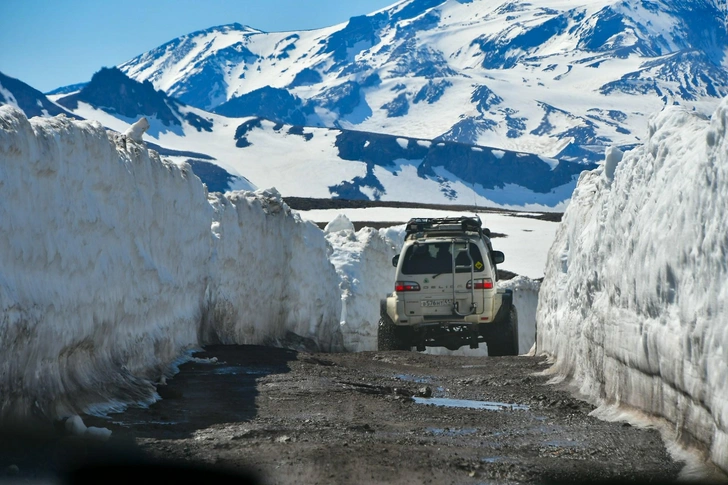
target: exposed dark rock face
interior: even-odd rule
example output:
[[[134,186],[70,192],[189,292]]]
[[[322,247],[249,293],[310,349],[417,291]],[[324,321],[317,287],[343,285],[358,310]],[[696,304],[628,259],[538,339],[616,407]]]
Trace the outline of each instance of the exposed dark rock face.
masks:
[[[127,77],[123,72],[116,68],[102,68],[80,92],[59,99],[58,103],[70,109],[77,109],[79,102],[84,102],[113,114],[133,119],[143,116],[153,117],[160,121],[166,126],[181,125],[178,115],[170,106],[176,102],[170,100],[164,92],[155,90],[151,82],[147,81],[141,83]]]
[[[398,169],[395,163],[398,159],[417,163],[417,172],[420,177],[438,180],[447,196],[448,191],[454,197],[449,181],[436,174],[440,167],[466,183],[479,186],[485,189],[501,188],[510,184],[520,186],[537,193],[547,194],[556,188],[573,182],[581,171],[596,168],[595,164],[574,163],[566,160],[552,160],[548,164],[542,157],[531,154],[500,150],[441,140],[434,142],[366,132],[342,131],[337,137],[336,144],[340,157],[346,160],[366,162],[368,174],[329,188],[335,198],[358,200],[370,199],[362,189],[366,187],[368,193],[374,193],[376,201],[384,189],[374,173],[374,166],[386,168],[396,174]]]
[[[0,104],[16,104],[25,113],[28,118],[35,116],[55,116],[61,114],[76,118],[78,117],[64,110],[46,98],[44,94],[21,81],[0,73],[0,87],[14,99],[7,99],[4,93],[0,90]]]
[[[256,116],[279,122],[300,125],[306,124],[306,114],[311,112],[303,104],[301,100],[284,89],[268,87],[263,87],[242,96],[236,97],[218,107],[213,111],[224,116],[237,117]]]

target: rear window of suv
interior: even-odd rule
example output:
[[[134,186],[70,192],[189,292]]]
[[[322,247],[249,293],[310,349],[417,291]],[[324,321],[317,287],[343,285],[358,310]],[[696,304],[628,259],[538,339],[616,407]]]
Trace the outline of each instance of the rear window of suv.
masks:
[[[449,242],[433,242],[431,243],[420,243],[410,246],[405,253],[402,268],[402,273],[411,275],[448,273],[452,273],[452,244]],[[474,272],[482,272],[485,268],[485,264],[478,246],[474,244],[470,244],[470,254],[472,258]],[[463,251],[457,255],[456,262],[456,266],[468,266],[470,262],[467,256],[467,253]],[[470,267],[466,268],[458,268],[457,273],[470,272]]]

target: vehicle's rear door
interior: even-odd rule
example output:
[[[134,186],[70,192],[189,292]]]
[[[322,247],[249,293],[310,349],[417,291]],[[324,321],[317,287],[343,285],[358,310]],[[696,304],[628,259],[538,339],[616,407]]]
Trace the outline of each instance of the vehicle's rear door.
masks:
[[[484,301],[482,289],[471,289],[469,282],[483,272],[485,265],[477,245],[465,239],[444,239],[442,240],[422,242],[411,246],[405,254],[402,266],[401,277],[419,286],[419,291],[404,292],[405,311],[408,316],[456,316],[454,302],[457,302],[457,311],[461,314],[473,313],[473,302],[475,306],[475,313],[482,313]],[[453,259],[455,263],[455,271],[453,271]]]

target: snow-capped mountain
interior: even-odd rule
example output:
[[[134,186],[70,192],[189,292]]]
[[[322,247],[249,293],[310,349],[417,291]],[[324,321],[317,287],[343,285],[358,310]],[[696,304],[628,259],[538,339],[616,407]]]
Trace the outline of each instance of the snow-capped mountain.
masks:
[[[199,130],[211,130],[211,123],[191,112],[182,113],[180,109],[183,105],[163,92],[156,90],[150,82],[146,81],[142,83],[130,79],[122,72],[115,68],[103,68],[93,76],[92,81],[84,85],[81,90],[63,97],[57,98],[57,103],[70,110],[77,110],[80,101],[125,118],[136,120],[140,116],[152,116],[163,125],[171,129],[175,126],[181,126],[181,118],[185,119],[191,125]]]
[[[155,89],[149,81],[141,83],[128,78],[118,68],[100,70],[84,88],[74,94],[50,96],[59,104],[85,118],[99,121],[109,128],[122,132],[143,115],[150,121],[147,141],[159,152],[177,162],[188,162],[211,191],[275,187],[285,196],[408,201],[415,202],[477,204],[492,206],[563,210],[580,172],[594,165],[562,161],[528,153],[503,150],[442,140],[438,141],[340,129],[305,127],[267,120],[259,117],[229,118],[188,106]]]
[[[65,110],[49,100],[43,93],[33,88],[20,80],[10,77],[0,72],[0,105],[5,104],[17,107],[23,111],[28,117],[37,116],[54,116],[63,114],[74,117],[71,113]]]
[[[403,0],[392,7],[327,28],[309,31],[268,33],[235,23],[185,35],[122,64],[120,68],[135,80],[147,81],[187,104],[228,116],[258,116],[288,124],[333,127],[484,145],[577,160],[601,160],[605,145],[632,146],[645,137],[648,116],[676,102],[707,115],[728,92],[728,36],[721,11],[712,0],[534,0],[530,2],[474,0]]]

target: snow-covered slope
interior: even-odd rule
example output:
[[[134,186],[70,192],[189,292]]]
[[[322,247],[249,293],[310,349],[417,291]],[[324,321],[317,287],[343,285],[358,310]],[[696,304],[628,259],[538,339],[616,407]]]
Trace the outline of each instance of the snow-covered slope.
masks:
[[[177,162],[187,162],[212,191],[274,186],[285,196],[356,199],[371,199],[437,203],[454,203],[535,209],[563,210],[580,172],[591,166],[520,152],[513,152],[446,141],[434,141],[372,133],[293,126],[257,118],[233,119],[210,113],[183,104],[154,89],[149,82],[140,83],[128,78],[117,69],[101,69],[81,91],[68,95],[51,96],[55,101],[82,117],[99,121],[109,128],[122,132],[142,115],[150,121],[147,138],[160,153]]]
[[[190,105],[229,116],[258,116],[290,124],[334,127],[428,139],[436,138],[552,156],[599,159],[607,145],[631,146],[644,140],[647,115],[675,102],[707,115],[714,110],[719,98],[728,94],[728,37],[721,13],[713,0],[534,0],[529,2],[474,0],[403,0],[388,8],[332,27],[310,31],[266,33],[235,23],[185,35],[124,63],[119,68],[138,81],[147,81]]]
[[[718,466],[728,473],[728,253],[728,101],[726,97],[709,120],[680,108],[671,107],[650,120],[647,143],[621,156],[616,150],[609,153],[603,167],[582,175],[551,250],[538,306],[538,350],[554,354],[558,358],[552,371],[570,378],[582,392],[602,404],[637,410],[667,420],[676,438],[688,444],[701,443]]]
[[[154,399],[153,384],[186,349],[210,342],[262,344],[293,341],[310,349],[341,350],[339,277],[328,258],[330,249],[321,230],[292,213],[276,192],[264,191],[209,195],[187,165],[178,166],[160,159],[156,153],[126,137],[105,131],[100,124],[63,118],[27,118],[15,108],[0,105],[0,367],[1,418],[34,414],[50,417],[73,415],[92,406]]]

